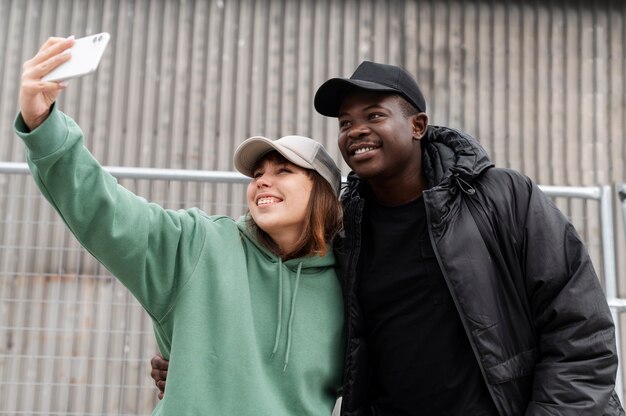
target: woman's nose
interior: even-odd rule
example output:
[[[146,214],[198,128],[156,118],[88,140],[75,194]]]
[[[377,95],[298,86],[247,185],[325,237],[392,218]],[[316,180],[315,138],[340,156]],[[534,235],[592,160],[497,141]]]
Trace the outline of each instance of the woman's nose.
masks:
[[[271,182],[267,176],[266,175],[256,178],[256,184],[257,188],[269,187],[271,186]]]

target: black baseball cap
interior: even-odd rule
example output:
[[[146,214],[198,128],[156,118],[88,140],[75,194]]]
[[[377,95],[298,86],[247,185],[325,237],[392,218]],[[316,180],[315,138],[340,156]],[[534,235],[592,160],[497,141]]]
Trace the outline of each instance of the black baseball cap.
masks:
[[[397,66],[366,61],[362,61],[350,78],[332,78],[321,85],[315,94],[314,103],[315,108],[320,114],[331,117],[338,117],[339,109],[346,94],[355,89],[394,93],[400,95],[421,112],[426,112],[426,103],[423,95],[415,79],[405,70]]]

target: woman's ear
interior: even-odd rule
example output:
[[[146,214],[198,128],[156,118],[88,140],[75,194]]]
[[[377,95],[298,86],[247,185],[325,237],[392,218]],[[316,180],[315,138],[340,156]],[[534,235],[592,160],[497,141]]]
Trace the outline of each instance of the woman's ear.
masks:
[[[428,126],[428,117],[426,113],[422,112],[417,114],[410,117],[410,121],[412,126],[412,131],[413,139],[420,140],[426,133]]]

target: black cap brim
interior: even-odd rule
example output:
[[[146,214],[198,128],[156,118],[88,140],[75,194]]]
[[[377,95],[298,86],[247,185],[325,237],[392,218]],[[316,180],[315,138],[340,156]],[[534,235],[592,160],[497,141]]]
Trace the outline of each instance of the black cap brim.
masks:
[[[340,107],[347,93],[355,89],[380,92],[387,92],[399,94],[405,96],[402,92],[388,86],[369,81],[341,78],[332,78],[321,85],[317,91],[314,98],[314,106],[317,112],[325,116],[332,117],[338,117]]]

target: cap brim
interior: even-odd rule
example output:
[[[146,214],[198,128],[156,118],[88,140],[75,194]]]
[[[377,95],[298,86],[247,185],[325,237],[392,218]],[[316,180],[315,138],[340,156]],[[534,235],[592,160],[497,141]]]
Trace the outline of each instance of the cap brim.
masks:
[[[249,177],[253,177],[255,168],[259,159],[268,152],[273,151],[277,151],[289,161],[297,165],[307,169],[314,169],[309,163],[299,155],[291,150],[268,138],[261,136],[255,136],[247,139],[239,145],[234,154],[233,162],[236,169],[243,174]]]
[[[332,78],[321,85],[315,95],[314,102],[314,106],[317,112],[328,117],[338,117],[340,107],[347,93],[352,90],[357,89],[371,91],[400,93],[399,91],[388,86],[368,81],[343,78]]]

